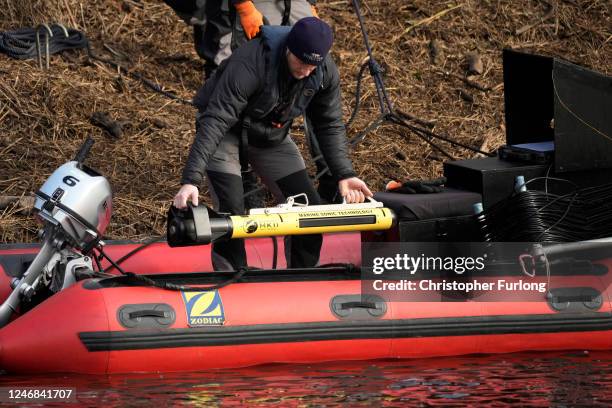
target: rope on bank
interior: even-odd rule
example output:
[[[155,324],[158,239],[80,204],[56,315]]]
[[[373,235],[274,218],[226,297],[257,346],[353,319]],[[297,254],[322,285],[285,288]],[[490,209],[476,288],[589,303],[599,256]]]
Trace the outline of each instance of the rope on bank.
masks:
[[[42,58],[41,37],[45,39],[45,54],[48,62],[49,55],[55,54],[66,50],[87,48],[88,40],[84,34],[78,30],[67,28],[59,24],[54,24],[50,26],[46,24],[42,24],[35,28],[21,28],[14,31],[0,32],[0,51],[15,59],[29,59]]]
[[[44,55],[46,61],[45,65],[48,70],[50,55],[69,50],[85,49],[89,58],[112,66],[124,74],[140,82],[148,88],[169,98],[189,105],[193,105],[192,101],[185,99],[165,90],[159,85],[147,79],[140,73],[132,72],[120,64],[108,59],[96,55],[91,48],[88,38],[83,32],[57,24],[42,24],[35,28],[23,28],[12,31],[0,32],[0,52],[4,53],[13,58],[20,59],[38,59],[41,70],[43,66],[42,60]]]

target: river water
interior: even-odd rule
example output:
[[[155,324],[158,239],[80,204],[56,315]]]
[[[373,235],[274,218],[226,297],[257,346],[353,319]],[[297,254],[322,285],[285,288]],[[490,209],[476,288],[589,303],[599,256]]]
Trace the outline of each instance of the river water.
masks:
[[[348,406],[437,406],[446,407],[511,405],[515,406],[570,407],[612,406],[612,352],[565,352],[561,353],[529,353],[425,359],[330,363],[310,365],[273,365],[193,373],[139,374],[104,376],[63,375],[47,376],[26,376],[0,375],[1,387],[74,387],[78,403],[46,403],[44,406],[116,407],[137,406],[222,406],[231,407],[254,406],[303,407]],[[26,406],[43,406],[30,402]]]

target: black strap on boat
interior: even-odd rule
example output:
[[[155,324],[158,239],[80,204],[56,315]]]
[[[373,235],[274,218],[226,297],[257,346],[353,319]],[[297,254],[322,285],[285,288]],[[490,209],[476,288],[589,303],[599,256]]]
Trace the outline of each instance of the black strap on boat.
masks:
[[[278,251],[278,245],[277,238],[278,237],[274,236],[272,238],[271,236],[273,247],[273,252],[272,269],[275,270],[277,269]]]
[[[141,243],[141,245],[137,247],[120,258],[115,262],[118,266],[119,265],[131,257],[135,254],[143,250],[154,243],[159,242],[166,236],[155,236],[148,239]],[[107,272],[116,268],[112,263],[111,266],[104,271]]]
[[[161,283],[142,275],[138,275],[132,272],[126,272],[100,248],[97,248],[101,255],[115,267],[119,272],[135,281],[145,285],[166,290],[179,291],[211,291],[220,289],[228,285],[239,281],[242,277],[249,269],[248,267],[243,267],[236,270],[234,275],[229,279],[216,285],[205,287],[198,287],[179,285],[167,282]]]
[[[166,282],[162,283],[156,281],[147,277],[130,272],[125,273],[125,275],[137,282],[144,284],[144,285],[172,291],[191,291],[200,292],[217,290],[234,283],[238,282],[249,269],[246,267],[242,267],[235,271],[234,275],[229,279],[216,285],[204,287],[200,287],[180,285]]]
[[[291,0],[284,0],[284,8],[282,20],[281,24],[282,26],[286,26],[290,25],[291,5]]]

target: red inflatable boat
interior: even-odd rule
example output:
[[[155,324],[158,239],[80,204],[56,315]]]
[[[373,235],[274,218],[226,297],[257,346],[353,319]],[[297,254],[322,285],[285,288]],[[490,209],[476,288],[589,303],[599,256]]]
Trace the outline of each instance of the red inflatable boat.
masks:
[[[527,350],[612,349],[612,312],[608,282],[612,259],[594,262],[595,267],[573,275],[552,272],[550,285],[557,289],[577,289],[582,296],[522,302],[396,302],[373,296],[362,297],[362,282],[358,271],[340,264],[305,270],[251,270],[238,281],[212,291],[174,291],[145,286],[124,276],[84,279],[46,299],[0,330],[0,368],[13,373],[58,372],[104,373],[167,371],[189,371],[223,367],[237,367],[276,362],[302,363],[335,360],[445,356],[478,353],[503,353]],[[124,264],[125,268],[161,282],[201,287],[227,282],[234,273],[216,272],[197,273],[199,269],[209,271],[207,247],[171,248],[160,242],[138,253]],[[326,236],[322,261],[359,264],[360,242],[358,233]],[[248,242],[249,258],[256,265],[267,269],[272,263],[272,243],[268,238]],[[26,259],[35,248],[0,250],[2,286],[8,283],[7,273],[18,264],[16,258]],[[499,272],[483,274],[482,280],[504,278],[509,282],[521,280],[520,274]],[[107,252],[118,257],[133,249],[135,245],[108,245]]]
[[[533,255],[522,254],[510,262],[487,262],[469,278],[483,287],[502,283],[509,288],[545,281],[546,290],[532,291],[530,296],[511,299],[489,297],[494,291],[476,289],[478,296],[447,288],[444,276],[421,278],[408,274],[405,279],[393,281],[380,279],[362,251],[361,235],[354,233],[325,235],[319,268],[285,270],[283,240],[268,238],[275,235],[387,230],[395,219],[430,212],[440,217],[469,214],[478,194],[472,194],[457,214],[461,193],[410,198],[419,202],[410,208],[403,198],[395,212],[373,203],[305,207],[293,204],[291,196],[285,206],[263,209],[245,216],[224,216],[202,207],[169,211],[168,240],[175,248],[159,242],[137,251],[137,244],[103,243],[102,238],[112,212],[112,189],[105,178],[82,164],[92,142],[87,142],[74,160],[59,167],[36,193],[35,209],[42,222],[41,246],[0,246],[0,369],[12,373],[78,372],[96,374],[138,372],[189,371],[280,362],[301,363],[340,360],[445,356],[478,353],[503,353],[528,350],[612,349],[612,311],[611,296],[612,240],[582,245],[572,244],[543,248],[535,244]],[[246,240],[249,265],[257,269],[211,273],[210,241],[268,236]],[[395,298],[393,290],[417,287],[423,292],[415,297]],[[439,222],[456,227],[460,238],[466,238],[465,224],[453,219]],[[449,270],[454,283],[464,286],[468,283],[461,270]],[[399,237],[424,226],[400,222]],[[426,233],[438,238],[437,221],[426,221]],[[393,234],[377,238],[385,243],[393,240]],[[421,235],[411,238],[424,242]],[[385,284],[388,290],[376,291]]]

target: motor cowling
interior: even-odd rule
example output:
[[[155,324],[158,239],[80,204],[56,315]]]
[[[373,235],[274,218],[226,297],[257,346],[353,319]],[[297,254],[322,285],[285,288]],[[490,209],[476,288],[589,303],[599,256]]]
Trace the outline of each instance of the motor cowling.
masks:
[[[99,240],[110,222],[112,211],[112,190],[109,182],[105,177],[77,161],[71,161],[57,168],[36,193],[35,209],[38,213],[38,217],[44,222],[48,222],[60,226],[66,236],[75,247],[82,249]]]

